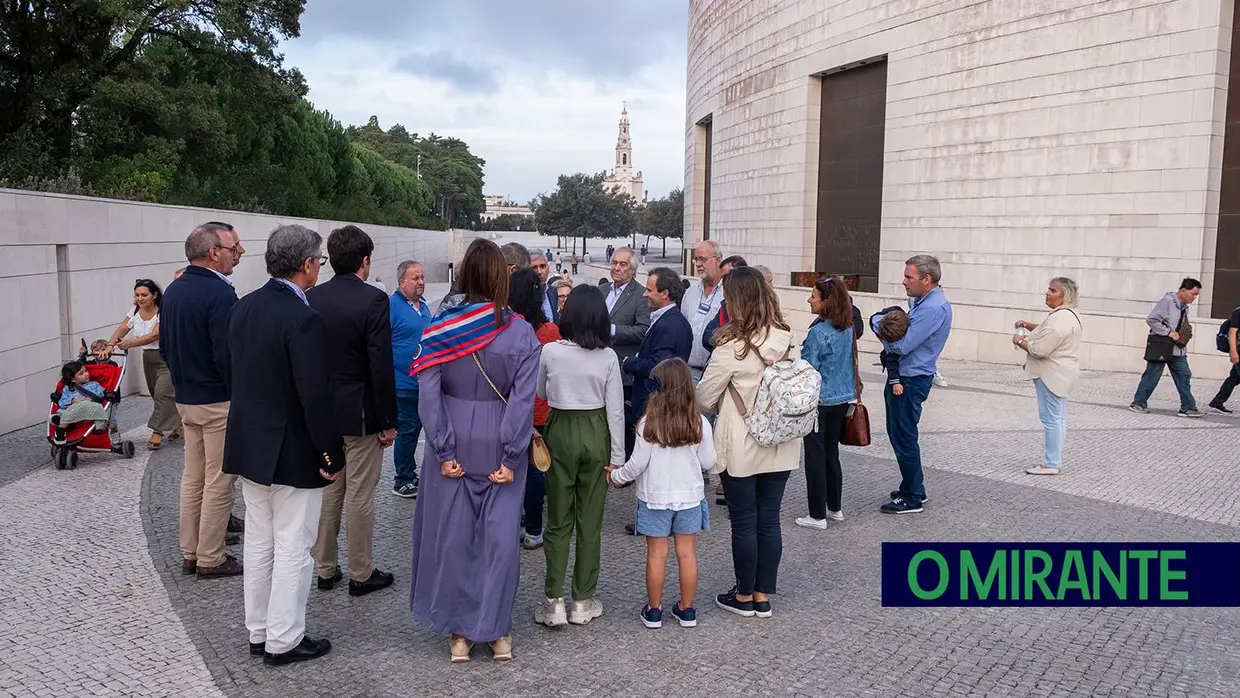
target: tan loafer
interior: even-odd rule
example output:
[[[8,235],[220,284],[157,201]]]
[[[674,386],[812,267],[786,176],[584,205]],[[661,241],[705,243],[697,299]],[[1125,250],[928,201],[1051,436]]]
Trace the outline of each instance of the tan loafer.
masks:
[[[494,661],[507,661],[513,659],[512,650],[512,641],[510,635],[505,635],[490,644]]]
[[[451,659],[451,663],[463,663],[470,661],[470,652],[474,643],[461,636],[453,634],[450,639],[449,644]]]

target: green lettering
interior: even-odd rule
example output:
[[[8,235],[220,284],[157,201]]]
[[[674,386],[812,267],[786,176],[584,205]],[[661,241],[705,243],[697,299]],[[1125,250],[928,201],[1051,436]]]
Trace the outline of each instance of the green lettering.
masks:
[[[1055,598],[1045,581],[1051,572],[1053,565],[1051,556],[1043,550],[1024,550],[1026,578],[1024,584],[1024,600],[1028,601],[1033,599],[1033,588],[1035,584],[1041,589],[1042,598],[1049,600]],[[1034,571],[1034,561],[1042,562],[1042,569]]]
[[[1021,564],[1020,566],[1021,556],[1019,551],[1014,550],[1010,557],[1012,569],[1010,583],[1010,593],[1009,598],[1013,600],[1020,599],[1020,580]]]
[[[1005,550],[998,550],[992,558],[984,581],[982,580],[972,552],[967,550],[962,550],[961,558],[960,599],[964,601],[970,598],[969,593],[970,587],[976,590],[976,599],[985,600],[989,597],[992,585],[997,581],[999,600],[1004,600],[1006,596],[1006,577],[1007,555]]]
[[[950,575],[946,559],[938,552],[931,550],[923,550],[914,555],[909,564],[907,575],[910,590],[921,600],[931,600],[939,598],[948,587]],[[921,562],[927,560],[933,561],[939,567],[939,581],[936,587],[930,592],[921,587],[918,581],[918,569]]]
[[[1078,550],[1068,550],[1065,554],[1063,566],[1061,571],[1058,589],[1057,600],[1064,600],[1067,590],[1072,589],[1078,591],[1085,602],[1091,599],[1087,576],[1084,567],[1082,552]]]
[[[1102,600],[1102,577],[1106,577],[1108,583],[1114,592],[1118,600],[1124,600],[1128,599],[1127,584],[1127,551],[1121,551],[1118,578],[1102,551],[1094,550],[1092,556],[1092,562],[1094,599]]]
[[[1128,556],[1130,560],[1135,560],[1139,561],[1138,574],[1138,599],[1143,600],[1149,600],[1149,565],[1151,560],[1155,559],[1158,555],[1157,551],[1147,550],[1140,550],[1136,551],[1129,551]]]
[[[1186,558],[1186,550],[1165,550],[1160,552],[1159,558],[1160,564],[1160,600],[1187,600],[1189,596],[1187,591],[1171,591],[1169,587],[1169,581],[1181,581],[1186,579],[1186,572],[1182,570],[1171,571],[1170,566],[1170,560],[1182,560]]]

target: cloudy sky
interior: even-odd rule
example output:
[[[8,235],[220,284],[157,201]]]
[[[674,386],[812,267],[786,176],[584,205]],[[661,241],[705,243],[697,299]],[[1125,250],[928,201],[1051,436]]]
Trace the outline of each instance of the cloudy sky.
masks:
[[[286,64],[299,67],[307,78],[312,102],[345,123],[361,124],[374,114],[384,128],[400,122],[412,133],[451,135],[465,140],[486,162],[486,192],[525,202],[539,193],[553,191],[558,174],[602,171],[612,166],[621,102],[628,101],[636,167],[644,171],[645,185],[653,199],[683,184],[685,59],[688,9],[684,0],[621,0],[616,3],[568,0],[308,0],[302,19],[302,37],[285,44]]]

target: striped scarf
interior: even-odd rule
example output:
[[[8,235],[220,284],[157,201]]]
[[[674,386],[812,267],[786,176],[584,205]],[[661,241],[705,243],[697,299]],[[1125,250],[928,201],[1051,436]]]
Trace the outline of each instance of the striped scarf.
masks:
[[[502,325],[497,328],[494,321],[495,303],[474,303],[442,308],[422,335],[420,348],[410,368],[410,375],[414,375],[428,368],[468,356],[484,348],[510,326],[515,316],[511,311],[504,309]]]

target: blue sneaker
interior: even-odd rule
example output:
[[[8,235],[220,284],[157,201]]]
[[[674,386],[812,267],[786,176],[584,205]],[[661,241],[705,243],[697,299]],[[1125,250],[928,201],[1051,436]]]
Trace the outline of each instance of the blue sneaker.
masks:
[[[672,614],[678,621],[681,627],[696,627],[697,623],[696,618],[696,610],[691,606],[683,609],[677,601],[672,610]]]
[[[915,504],[909,500],[899,497],[880,507],[881,512],[887,514],[900,514],[919,513],[923,512],[923,508],[921,504]]]
[[[646,628],[651,629],[658,629],[662,627],[662,609],[645,605],[642,610],[641,615],[642,621]]]

